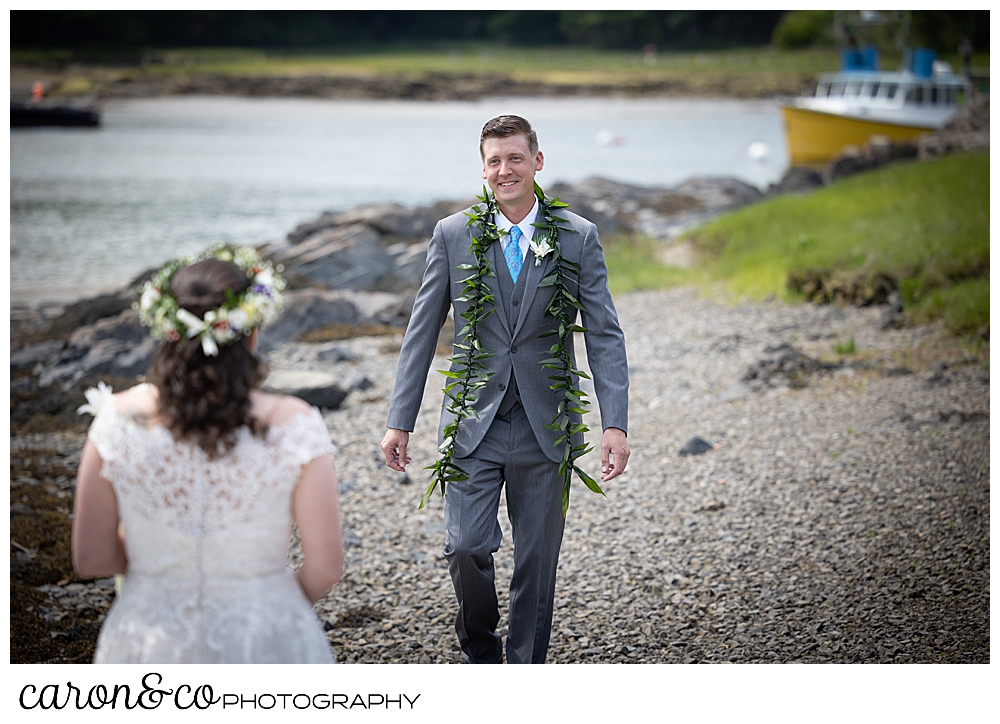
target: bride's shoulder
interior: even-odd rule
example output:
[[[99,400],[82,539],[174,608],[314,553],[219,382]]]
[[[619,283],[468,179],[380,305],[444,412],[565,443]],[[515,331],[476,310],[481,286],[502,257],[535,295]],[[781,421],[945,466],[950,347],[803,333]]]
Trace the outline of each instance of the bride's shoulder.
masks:
[[[279,427],[299,415],[308,414],[314,409],[310,404],[299,398],[289,395],[270,393],[257,390],[251,393],[252,413],[256,418],[265,421],[270,427]]]
[[[143,383],[116,393],[102,381],[95,387],[90,388],[85,391],[87,403],[78,409],[78,413],[88,413],[97,416],[100,411],[109,408],[127,417],[152,416],[156,414],[158,407],[158,393],[154,385]]]

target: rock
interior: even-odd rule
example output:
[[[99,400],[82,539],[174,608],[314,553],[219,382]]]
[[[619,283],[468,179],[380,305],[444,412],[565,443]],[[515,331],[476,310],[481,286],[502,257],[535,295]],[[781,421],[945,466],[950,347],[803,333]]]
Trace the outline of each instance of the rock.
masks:
[[[53,357],[63,348],[63,342],[54,340],[49,340],[32,345],[23,349],[11,352],[10,359],[10,366],[12,370],[21,368],[32,367]]]
[[[157,340],[148,336],[137,345],[120,354],[113,360],[110,372],[126,377],[136,377],[146,374],[161,343]]]
[[[404,285],[415,289],[420,287],[426,264],[426,257],[428,242],[418,242],[404,247],[398,255],[393,258],[394,264],[393,273]]]
[[[346,389],[364,391],[372,388],[374,384],[368,377],[361,373],[356,373],[344,379],[343,385]]]
[[[321,345],[318,349],[316,355],[317,361],[327,363],[335,363],[345,361],[353,361],[358,357],[348,347],[342,344],[334,342],[329,342]]]
[[[314,220],[300,224],[286,236],[288,244],[297,244],[309,237],[338,225],[337,219],[339,215],[331,212],[324,212],[321,216]]]
[[[347,396],[348,391],[342,388],[334,375],[326,372],[291,370],[272,370],[261,387],[267,391],[298,397],[317,407],[329,409],[336,409]]]
[[[905,323],[905,319],[899,294],[896,290],[888,295],[883,311],[880,328],[884,330],[889,329],[897,329],[903,327]]]
[[[81,327],[89,326],[102,319],[109,317],[117,317],[131,308],[131,303],[137,299],[137,293],[134,287],[127,287],[121,291],[79,301],[64,308],[61,314],[52,319],[46,332],[52,339],[62,339]]]
[[[753,388],[748,385],[741,382],[737,382],[730,386],[719,395],[718,399],[722,402],[729,402],[746,398],[753,392]]]
[[[361,547],[361,539],[356,532],[349,530],[344,530],[342,534],[344,546],[346,548],[356,548]]]
[[[864,153],[861,147],[854,145],[844,146],[828,163],[824,171],[824,182],[829,183],[841,178],[857,174],[873,168],[872,162]]]
[[[437,222],[441,217],[434,207],[407,208],[397,204],[388,203],[362,206],[338,216],[337,221],[338,225],[364,224],[372,227],[381,233],[404,239],[429,238]]]
[[[715,512],[726,508],[726,503],[721,501],[714,501],[699,508],[694,511],[695,513],[708,512]]]
[[[778,183],[770,185],[767,191],[767,196],[789,193],[798,193],[810,191],[823,185],[823,177],[820,172],[812,168],[801,166],[791,166]]]
[[[392,259],[381,243],[379,235],[370,225],[353,224],[348,226],[340,226],[317,233],[294,246],[281,247],[270,252],[269,257],[284,265],[291,274],[304,278],[314,285],[331,289],[374,289],[378,284],[393,268]]]
[[[808,383],[808,376],[817,371],[837,368],[837,364],[823,363],[804,354],[799,350],[786,343],[764,347],[764,356],[748,369],[741,379],[752,387],[758,389],[764,386],[798,388],[805,387]]]
[[[714,444],[696,435],[690,440],[680,449],[679,454],[683,456],[701,455],[715,448]]]
[[[401,296],[380,292],[346,291],[348,290],[332,291],[316,289],[286,291],[283,309],[273,321],[262,328],[260,342],[262,350],[267,350],[283,342],[294,341],[303,333],[334,324],[358,325],[363,324],[386,323],[395,319]]]
[[[698,177],[689,180],[674,188],[632,186],[598,177],[590,177],[575,185],[555,184],[547,191],[570,204],[570,209],[594,222],[601,234],[620,232],[645,234],[661,240],[671,240],[686,229],[710,218],[721,211],[738,207],[762,199],[762,194],[757,188],[736,179],[715,177]]]
[[[89,375],[113,374],[123,377],[136,377],[146,372],[159,343],[150,337],[139,321],[137,312],[129,309],[114,317],[104,318],[74,331],[59,351],[41,373],[38,382],[39,386],[46,387],[55,382],[70,383]]]
[[[77,329],[69,335],[67,342],[67,348],[88,349],[98,342],[112,339],[127,342],[139,342],[148,337],[148,333],[139,320],[138,312],[128,309],[115,316],[101,319],[92,324]]]

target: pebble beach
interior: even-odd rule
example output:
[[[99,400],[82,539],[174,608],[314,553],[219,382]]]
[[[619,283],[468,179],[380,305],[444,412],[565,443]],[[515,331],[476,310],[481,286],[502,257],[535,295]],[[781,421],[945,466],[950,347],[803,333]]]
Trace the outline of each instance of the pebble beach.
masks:
[[[629,439],[633,454],[625,474],[606,485],[606,498],[574,486],[560,561],[550,663],[838,662],[989,663],[989,375],[985,367],[936,326],[882,330],[881,310],[767,303],[730,304],[681,289],[621,295],[616,302],[627,341],[631,375]],[[317,608],[340,662],[456,663],[460,657],[453,629],[454,596],[443,556],[442,500],[437,494],[423,511],[417,508],[434,454],[443,356],[435,360],[410,448],[413,459],[406,476],[386,468],[379,452],[400,337],[347,340],[342,366],[364,373],[374,385],[325,416],[337,451],[349,567],[344,581]],[[815,359],[836,359],[835,347],[852,338],[856,352],[841,364],[794,383],[749,390],[738,382],[767,349],[786,342]],[[503,543],[495,558],[503,625],[513,545],[502,503]],[[287,346],[273,356],[283,367],[316,368],[315,351],[302,344]],[[678,451],[695,435],[714,445],[704,454],[683,456]],[[596,452],[588,467],[600,468]]]
[[[884,309],[766,302],[736,304],[689,289],[624,293],[616,301],[629,348],[631,461],[625,474],[605,485],[606,498],[574,485],[560,560],[549,663],[832,662],[989,663],[989,363],[935,325],[884,329]],[[437,492],[425,509],[417,509],[434,455],[444,355],[435,358],[409,451],[413,459],[406,476],[386,468],[379,450],[402,334],[320,343],[286,343],[268,353],[272,367],[323,370],[369,380],[324,416],[336,451],[347,556],[346,578],[315,608],[341,663],[458,663],[461,658],[453,628],[456,604],[442,549],[444,538],[442,500]],[[85,436],[77,432],[40,432],[12,436],[12,514],[17,491],[43,487],[57,513],[71,510],[73,473]],[[53,627],[53,642],[85,658],[114,593],[112,579],[38,585],[30,611]],[[744,381],[771,351],[789,347],[816,364],[802,372]],[[495,559],[504,630],[513,541],[502,502],[503,541]],[[40,481],[17,470],[25,459],[52,454],[64,474]],[[11,559],[31,566],[34,550],[15,541]],[[700,455],[679,454],[694,436],[708,443]],[[594,473],[601,462],[593,452],[583,465]],[[600,428],[597,409],[588,416],[592,429]]]

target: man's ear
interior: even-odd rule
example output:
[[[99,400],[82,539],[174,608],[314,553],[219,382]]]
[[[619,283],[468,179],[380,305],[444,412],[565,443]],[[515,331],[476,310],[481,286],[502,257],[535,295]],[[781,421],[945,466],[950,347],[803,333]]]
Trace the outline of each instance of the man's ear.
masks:
[[[544,158],[540,149],[536,154],[535,161],[535,171],[541,171],[543,167],[544,163]]]

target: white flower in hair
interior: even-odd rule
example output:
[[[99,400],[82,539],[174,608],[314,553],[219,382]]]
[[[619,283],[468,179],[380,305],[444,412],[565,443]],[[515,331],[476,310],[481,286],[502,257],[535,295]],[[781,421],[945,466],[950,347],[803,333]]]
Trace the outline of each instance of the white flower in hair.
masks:
[[[139,312],[141,322],[149,328],[153,337],[171,342],[199,338],[205,355],[214,356],[218,354],[219,346],[229,344],[275,316],[281,304],[281,292],[285,286],[284,280],[276,273],[269,262],[263,261],[253,247],[230,248],[221,245],[201,254],[173,261],[153,275],[152,279],[143,285],[139,302],[133,305]],[[226,300],[220,307],[208,311],[202,319],[180,306],[169,290],[173,276],[181,268],[209,258],[232,262],[241,268],[246,274],[249,285],[242,293],[234,294],[227,291]]]
[[[144,310],[150,309],[161,297],[160,291],[155,287],[151,285],[147,285],[143,290],[140,301],[140,308]]]

